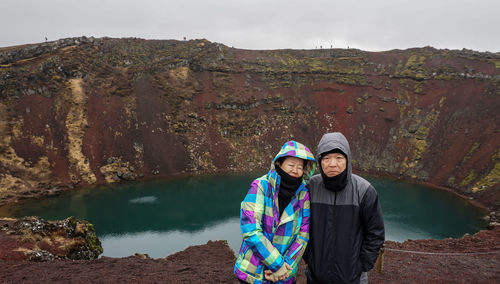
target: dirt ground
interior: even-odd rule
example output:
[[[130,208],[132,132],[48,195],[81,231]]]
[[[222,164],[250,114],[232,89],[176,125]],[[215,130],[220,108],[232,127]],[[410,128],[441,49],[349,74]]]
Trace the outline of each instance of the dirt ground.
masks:
[[[496,226],[493,230],[485,230],[473,235],[467,235],[459,239],[431,240],[409,240],[402,243],[386,241],[383,257],[382,273],[378,273],[379,262],[369,274],[370,283],[500,283],[500,227]]]
[[[102,257],[92,261],[57,260],[44,262],[35,262],[23,260],[0,260],[0,283],[238,283],[232,272],[235,256],[225,241],[209,241],[206,245],[193,246],[162,259],[153,259],[140,255],[123,258]],[[381,274],[378,270],[378,262],[369,275],[370,283],[500,283],[500,226],[490,230],[485,230],[473,235],[468,235],[460,239],[430,240],[410,240],[403,243],[386,241]],[[304,273],[304,263],[301,265],[297,284],[306,283]]]
[[[235,260],[233,252],[225,241],[215,241],[199,246],[193,246],[162,259],[151,259],[141,255],[122,258],[116,258],[102,257],[96,260],[88,261],[57,260],[45,262],[15,261],[0,260],[0,283],[229,283],[236,282],[231,270]]]

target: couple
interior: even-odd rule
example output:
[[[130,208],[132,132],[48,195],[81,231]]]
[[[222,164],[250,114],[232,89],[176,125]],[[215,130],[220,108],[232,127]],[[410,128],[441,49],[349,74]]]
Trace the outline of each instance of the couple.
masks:
[[[241,204],[240,223],[243,241],[234,269],[235,274],[241,283],[294,283],[299,263],[303,255],[307,266],[307,283],[368,283],[367,272],[373,267],[384,240],[384,227],[381,209],[376,191],[371,184],[359,176],[352,174],[352,160],[348,140],[340,133],[326,133],[321,139],[318,146],[318,164],[321,172],[307,180],[314,173],[316,160],[311,152],[306,146],[294,141],[286,142],[271,164],[271,169],[267,174],[253,181],[245,198]]]

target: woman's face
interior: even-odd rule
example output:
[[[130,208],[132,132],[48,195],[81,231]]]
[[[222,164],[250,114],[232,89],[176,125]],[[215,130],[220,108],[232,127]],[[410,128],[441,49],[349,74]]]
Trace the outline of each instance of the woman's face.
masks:
[[[304,176],[303,175],[304,167],[304,160],[299,158],[293,157],[286,157],[283,161],[281,165],[278,162],[278,164],[284,172],[295,178]]]

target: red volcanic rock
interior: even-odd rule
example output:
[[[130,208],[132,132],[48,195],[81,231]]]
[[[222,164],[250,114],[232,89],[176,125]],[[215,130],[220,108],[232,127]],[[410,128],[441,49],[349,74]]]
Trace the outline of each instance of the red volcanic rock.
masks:
[[[144,255],[139,255],[122,258],[103,257],[93,261],[82,261],[57,260],[42,262],[34,262],[0,259],[0,282],[5,283],[88,282],[119,283],[238,283],[232,271],[236,257],[225,241],[210,241],[204,245],[189,247],[185,250],[162,259],[152,259]],[[369,273],[370,283],[497,283],[500,279],[500,226],[492,230],[482,231],[474,235],[457,239],[404,241],[404,243],[386,242],[382,268],[379,273],[379,261]],[[302,261],[299,271],[297,283],[302,284],[306,283],[304,272],[305,267]],[[5,236],[0,233],[0,242],[4,242]]]
[[[428,240],[408,240],[402,243],[386,241],[383,260],[382,273],[378,272],[380,257],[374,269],[369,274],[370,283],[498,283],[500,279],[500,225],[493,229],[481,231],[473,235],[466,235],[460,239]]]
[[[0,283],[28,283],[32,282],[41,283],[67,283],[92,283],[96,281],[100,283],[238,283],[232,272],[232,268],[236,259],[234,254],[225,241],[209,242],[205,245],[190,247],[183,251],[169,256],[163,259],[153,259],[142,256],[132,256],[124,258],[114,258],[104,257],[91,261],[77,260],[79,261],[58,260],[43,262],[14,261],[0,260],[1,269],[0,274]]]
[[[440,50],[428,47],[380,52],[368,52],[352,49],[250,51],[231,48],[204,40],[189,41],[93,38],[84,37],[39,44],[0,49],[0,154],[0,204],[20,199],[88,185],[187,174],[265,169],[271,156],[284,140],[294,139],[314,148],[324,132],[342,131],[351,143],[354,169],[445,187],[477,200],[493,209],[500,207],[500,162],[498,122],[500,79],[500,54],[465,50]]]

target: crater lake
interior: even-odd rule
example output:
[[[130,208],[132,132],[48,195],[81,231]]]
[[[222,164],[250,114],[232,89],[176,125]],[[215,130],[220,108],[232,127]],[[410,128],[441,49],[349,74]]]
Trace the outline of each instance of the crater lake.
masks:
[[[239,225],[239,212],[240,204],[248,190],[250,183],[259,175],[241,174],[198,176],[152,181],[115,184],[71,191],[54,197],[28,200],[2,208],[0,216],[7,217],[39,216],[47,220],[55,220],[64,219],[70,216],[86,220],[93,224],[104,249],[103,256],[116,257],[124,257],[139,253],[145,253],[154,258],[160,258],[184,249],[189,246],[203,244],[210,240],[227,240],[231,248],[237,252],[242,240]],[[383,212],[387,240],[403,242],[408,239],[441,239],[449,237],[459,238],[467,233],[472,234],[485,228],[484,213],[465,200],[449,192],[398,180],[368,176],[363,176],[373,184],[378,193]]]

